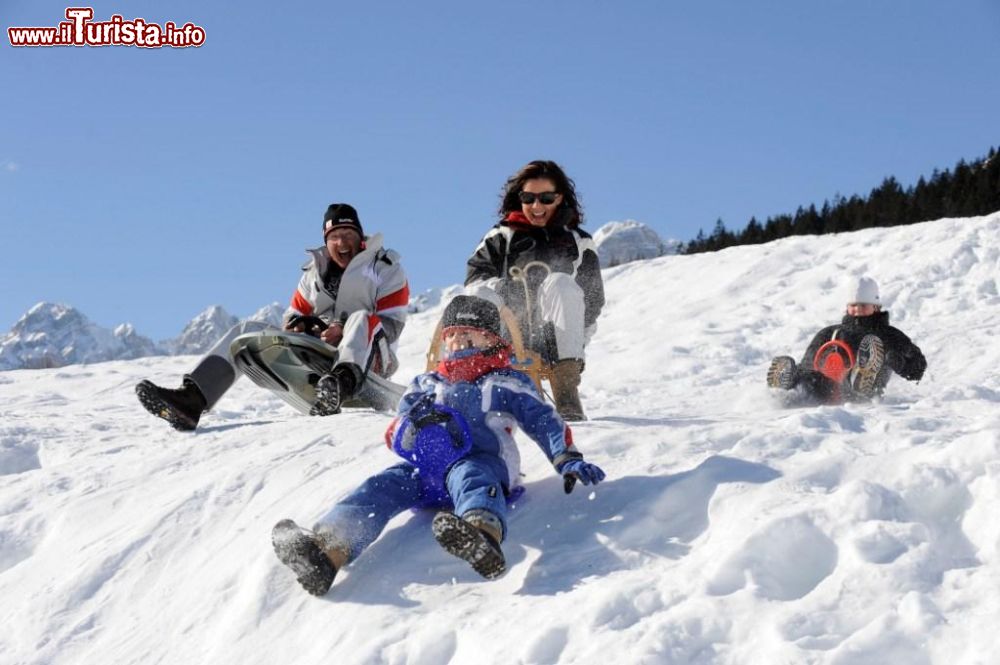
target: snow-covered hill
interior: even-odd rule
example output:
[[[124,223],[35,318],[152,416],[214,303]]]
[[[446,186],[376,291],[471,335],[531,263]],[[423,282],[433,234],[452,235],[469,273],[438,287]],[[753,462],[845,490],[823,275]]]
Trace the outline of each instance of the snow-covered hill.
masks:
[[[566,495],[547,463],[527,440],[522,449],[527,492],[511,512],[507,576],[488,583],[436,546],[427,513],[401,514],[364,556],[342,571],[326,599],[307,596],[270,551],[269,528],[284,516],[309,524],[370,473],[395,461],[380,438],[388,418],[365,410],[328,418],[305,418],[246,381],[239,382],[193,434],[178,434],[140,409],[132,390],[140,378],[176,380],[196,359],[170,356],[0,375],[0,664],[299,663],[650,663],[983,664],[996,662],[1000,608],[1000,317],[1000,219],[1000,215],[830,236],[801,237],[703,255],[664,257],[605,270],[608,304],[589,352],[582,392],[591,420],[574,428],[579,447],[609,473],[606,483]],[[920,385],[894,379],[883,402],[781,410],[762,385],[768,359],[775,353],[799,354],[817,327],[840,318],[840,280],[864,272],[877,278],[892,319],[924,349],[931,367]],[[440,304],[413,315],[401,341],[401,381],[419,371]]]

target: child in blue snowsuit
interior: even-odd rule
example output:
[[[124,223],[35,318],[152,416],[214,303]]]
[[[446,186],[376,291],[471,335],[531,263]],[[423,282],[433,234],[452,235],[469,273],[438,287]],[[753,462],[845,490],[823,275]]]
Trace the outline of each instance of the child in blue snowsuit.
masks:
[[[518,476],[519,457],[512,433],[516,425],[534,440],[564,479],[567,493],[575,481],[595,485],[606,476],[598,466],[585,462],[573,444],[570,430],[552,407],[540,398],[530,378],[510,367],[510,347],[501,336],[499,311],[491,302],[470,296],[456,296],[449,304],[443,317],[441,338],[447,352],[435,371],[416,376],[399,404],[399,414],[385,435],[388,446],[406,460],[372,476],[341,501],[310,532],[285,519],[275,526],[272,538],[278,558],[297,574],[299,582],[313,595],[326,594],[338,569],[359,556],[379,535],[389,520],[404,510],[419,507],[443,508],[434,518],[432,528],[435,538],[448,552],[469,562],[478,573],[491,580],[507,570],[500,544],[506,535],[507,499]]]

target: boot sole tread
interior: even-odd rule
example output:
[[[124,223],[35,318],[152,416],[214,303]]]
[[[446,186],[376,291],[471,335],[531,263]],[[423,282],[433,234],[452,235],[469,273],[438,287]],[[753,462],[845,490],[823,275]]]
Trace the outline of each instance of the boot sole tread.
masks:
[[[885,359],[885,351],[884,346],[878,336],[869,341],[866,337],[859,346],[863,346],[867,340],[870,347],[863,363],[860,354],[861,349],[859,348],[858,370],[854,382],[854,391],[865,396],[872,396],[876,389],[879,375],[883,367]]]
[[[449,513],[441,513],[433,520],[432,529],[435,538],[440,545],[451,554],[468,562],[476,572],[486,579],[496,579],[506,572],[505,560],[501,552],[496,549],[479,529],[459,517]]]
[[[147,381],[142,381],[136,387],[136,393],[141,404],[149,413],[166,421],[177,431],[192,431],[196,429],[197,423],[160,397],[155,386]]]
[[[329,591],[336,575],[336,569],[313,539],[302,533],[301,529],[291,520],[286,519],[277,523],[272,530],[272,544],[277,558],[296,575],[297,580],[306,591],[315,596],[325,595]]]

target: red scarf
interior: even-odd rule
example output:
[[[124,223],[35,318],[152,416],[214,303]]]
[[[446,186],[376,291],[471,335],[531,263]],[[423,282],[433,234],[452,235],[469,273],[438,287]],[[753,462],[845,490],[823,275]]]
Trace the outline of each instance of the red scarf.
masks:
[[[439,361],[436,371],[452,383],[464,382],[472,382],[488,372],[498,369],[511,368],[510,360],[511,350],[509,346],[505,344],[498,348],[495,352],[474,354],[466,357],[449,359],[445,357]]]

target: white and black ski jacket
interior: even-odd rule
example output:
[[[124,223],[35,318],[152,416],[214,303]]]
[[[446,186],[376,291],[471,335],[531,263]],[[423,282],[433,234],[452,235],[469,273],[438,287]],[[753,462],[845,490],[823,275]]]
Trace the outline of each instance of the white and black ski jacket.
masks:
[[[517,267],[523,270],[532,262],[542,262],[550,271],[571,274],[584,292],[585,304],[585,327],[593,328],[605,302],[600,266],[595,244],[590,235],[580,229],[558,224],[539,227],[531,225],[521,212],[513,212],[491,229],[481,241],[467,263],[466,285],[484,281],[499,294],[507,306],[517,313],[526,310],[523,288],[511,280],[510,267]],[[529,269],[525,271],[530,286],[535,291],[546,275]]]
[[[303,274],[292,297],[290,306],[285,313],[285,321],[295,314],[317,316],[329,322],[345,321],[350,314],[362,310],[380,319],[384,333],[390,345],[397,341],[405,324],[409,295],[408,282],[397,252],[383,248],[381,233],[366,239],[362,249],[343,270],[333,262],[324,246],[307,251],[312,257],[303,267]]]

